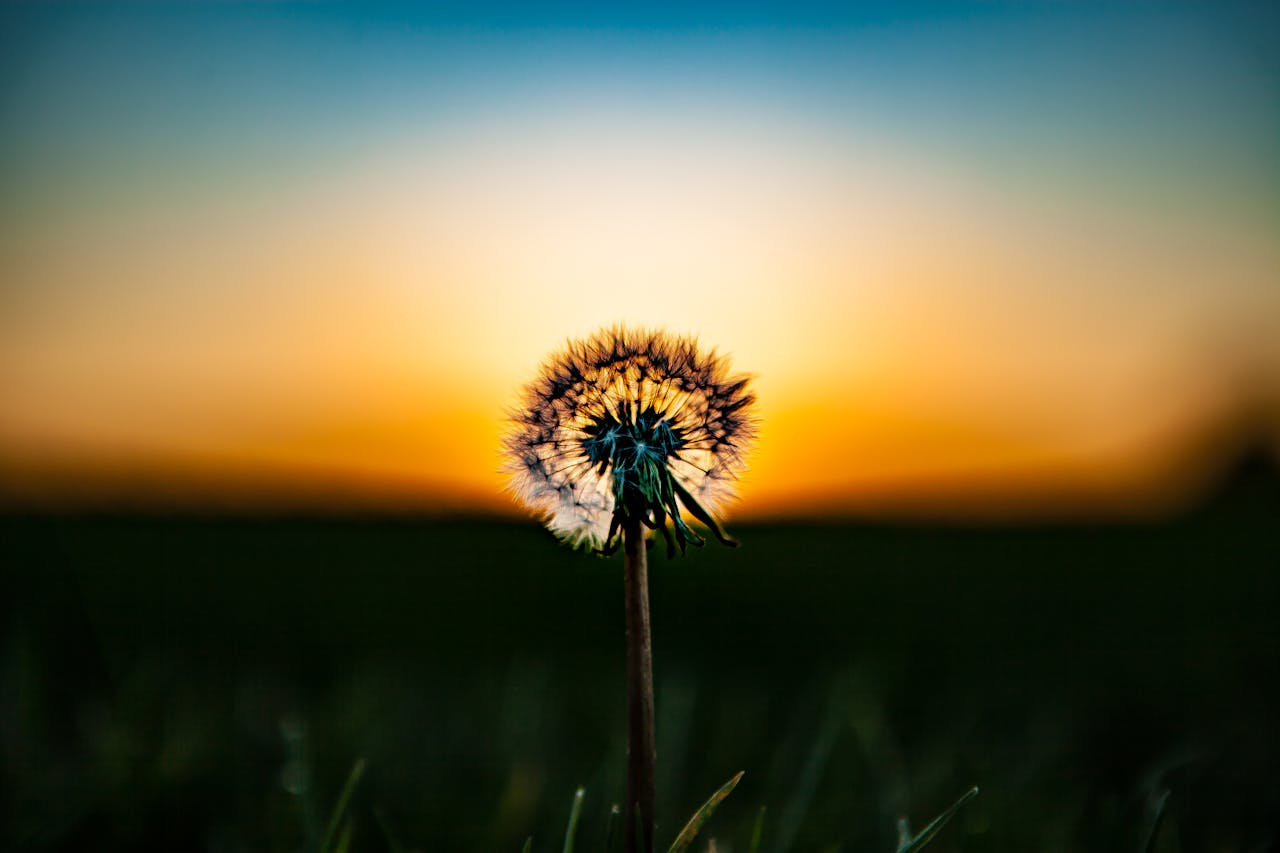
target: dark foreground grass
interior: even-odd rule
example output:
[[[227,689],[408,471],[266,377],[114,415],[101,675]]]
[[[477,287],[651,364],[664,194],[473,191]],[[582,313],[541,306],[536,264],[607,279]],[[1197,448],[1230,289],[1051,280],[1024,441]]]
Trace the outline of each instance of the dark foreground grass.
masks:
[[[340,842],[355,850],[519,851],[531,835],[533,851],[561,850],[578,788],[575,851],[602,850],[625,782],[621,563],[566,552],[533,525],[384,519],[9,517],[3,520],[0,658],[0,848],[40,850],[313,850]],[[741,770],[746,774],[705,823],[690,849],[787,851],[899,849],[900,818],[921,829],[974,784],[981,787],[927,850],[1006,851],[1273,850],[1280,824],[1280,627],[1280,502],[1270,479],[1184,519],[1151,525],[1003,529],[872,525],[740,527],[741,551],[706,549],[671,564],[655,554],[651,564],[659,742],[657,839],[664,850],[707,797]],[[356,760],[364,761],[335,826],[331,818]]]

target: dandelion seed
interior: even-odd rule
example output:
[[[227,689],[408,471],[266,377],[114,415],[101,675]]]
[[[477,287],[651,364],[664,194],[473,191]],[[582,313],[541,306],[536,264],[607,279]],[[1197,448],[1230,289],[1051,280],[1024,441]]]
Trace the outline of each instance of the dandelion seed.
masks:
[[[537,378],[524,389],[519,408],[513,411],[504,447],[512,492],[528,506],[543,515],[549,528],[567,543],[612,552],[628,519],[662,533],[670,555],[704,541],[685,520],[685,513],[703,524],[721,542],[735,546],[711,514],[723,508],[744,465],[744,453],[755,433],[748,377],[731,374],[725,357],[699,350],[694,338],[615,326],[569,344],[546,360]]]

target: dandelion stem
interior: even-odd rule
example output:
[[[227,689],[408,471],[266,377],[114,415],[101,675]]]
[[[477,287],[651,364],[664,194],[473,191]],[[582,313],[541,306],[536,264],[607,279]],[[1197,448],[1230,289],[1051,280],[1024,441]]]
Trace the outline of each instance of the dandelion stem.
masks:
[[[623,826],[627,828],[625,853],[652,853],[654,832],[655,772],[656,757],[651,641],[648,597],[647,564],[644,529],[639,518],[632,514],[623,522],[628,692],[628,791],[627,808]]]

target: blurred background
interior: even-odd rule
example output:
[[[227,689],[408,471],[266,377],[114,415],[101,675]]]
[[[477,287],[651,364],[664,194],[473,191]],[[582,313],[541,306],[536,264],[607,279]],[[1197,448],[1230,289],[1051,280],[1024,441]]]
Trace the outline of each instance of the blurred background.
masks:
[[[975,783],[984,791],[935,844],[938,850],[1140,850],[1163,792],[1170,792],[1154,850],[1261,851],[1279,844],[1280,472],[1280,15],[1271,3],[652,4],[642,10],[572,4],[6,3],[0,19],[0,845],[21,849],[314,849],[349,768],[368,759],[351,811],[356,849],[495,850],[556,849],[575,787],[586,786],[583,844],[597,850],[624,780],[621,563],[562,549],[504,494],[498,449],[505,411],[551,349],[614,321],[695,333],[754,376],[762,429],[729,523],[745,544],[652,567],[659,725],[659,826],[670,838],[699,803],[738,769],[746,778],[707,829],[721,849],[743,849],[763,805],[766,850],[891,849],[900,814],[921,825]]]

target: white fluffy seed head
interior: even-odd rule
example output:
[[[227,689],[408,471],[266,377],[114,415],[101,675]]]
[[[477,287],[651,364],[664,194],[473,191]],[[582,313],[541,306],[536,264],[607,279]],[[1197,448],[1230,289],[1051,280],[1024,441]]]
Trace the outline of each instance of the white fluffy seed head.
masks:
[[[694,338],[613,326],[585,339],[571,341],[545,361],[535,379],[523,389],[518,405],[509,414],[509,428],[503,442],[504,464],[513,496],[542,516],[555,534],[570,545],[597,548],[604,546],[617,508],[612,461],[589,449],[591,440],[599,437],[602,423],[635,421],[641,412],[650,412],[678,437],[675,448],[664,458],[667,472],[709,511],[717,511],[733,496],[735,480],[744,467],[744,454],[756,432],[751,410],[754,399],[745,376],[730,374],[727,360],[713,351],[701,352]]]

